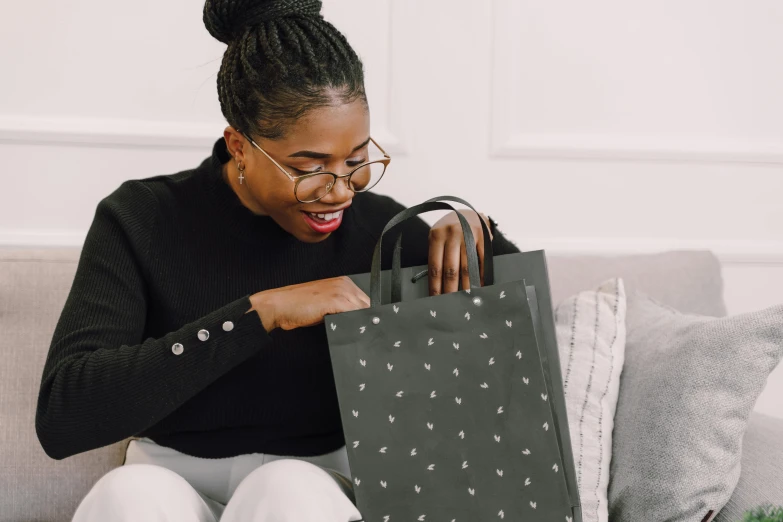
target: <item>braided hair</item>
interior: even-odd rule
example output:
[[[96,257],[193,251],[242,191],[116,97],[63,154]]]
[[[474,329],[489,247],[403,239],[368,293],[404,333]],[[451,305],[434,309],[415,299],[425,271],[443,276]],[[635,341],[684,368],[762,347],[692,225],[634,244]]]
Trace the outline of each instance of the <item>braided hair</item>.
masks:
[[[366,103],[362,62],[342,34],[320,15],[321,0],[206,0],[203,13],[205,26],[211,35],[229,46],[224,54],[217,81],[218,92],[222,113],[230,125],[246,134],[274,140],[284,137],[288,125],[313,109],[330,105],[336,101],[347,103],[360,99]]]

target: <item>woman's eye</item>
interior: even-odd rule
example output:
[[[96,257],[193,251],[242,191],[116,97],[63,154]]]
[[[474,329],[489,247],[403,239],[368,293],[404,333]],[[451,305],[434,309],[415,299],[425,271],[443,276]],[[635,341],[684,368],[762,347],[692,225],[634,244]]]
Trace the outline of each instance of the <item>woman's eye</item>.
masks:
[[[322,170],[322,167],[319,166],[313,170],[304,170],[293,167],[289,167],[297,173],[301,175],[311,174],[314,173],[318,172]]]
[[[360,165],[366,161],[367,160],[361,159],[357,160],[350,160],[345,163],[350,167],[354,167]]]

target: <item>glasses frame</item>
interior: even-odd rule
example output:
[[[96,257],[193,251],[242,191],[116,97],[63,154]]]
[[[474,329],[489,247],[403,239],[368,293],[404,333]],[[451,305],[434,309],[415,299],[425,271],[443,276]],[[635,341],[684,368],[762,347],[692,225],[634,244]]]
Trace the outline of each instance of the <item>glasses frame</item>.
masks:
[[[391,159],[388,153],[371,137],[369,139],[381,152],[385,158],[365,162],[355,167],[347,174],[340,175],[327,171],[322,171],[295,176],[292,175],[275,160],[262,148],[249,137],[243,134],[246,139],[256,148],[262,152],[275,166],[293,182],[295,183],[294,192],[296,199],[301,203],[312,203],[319,200],[328,195],[337,183],[339,179],[346,178],[346,183],[349,189],[355,193],[368,191],[378,184],[385,174]],[[297,194],[298,185],[304,180],[316,176],[328,174],[333,176],[334,181],[323,196],[311,201],[302,201]],[[362,190],[355,190],[351,187],[350,178],[354,173],[372,163],[384,163],[384,170],[378,181],[369,188]]]

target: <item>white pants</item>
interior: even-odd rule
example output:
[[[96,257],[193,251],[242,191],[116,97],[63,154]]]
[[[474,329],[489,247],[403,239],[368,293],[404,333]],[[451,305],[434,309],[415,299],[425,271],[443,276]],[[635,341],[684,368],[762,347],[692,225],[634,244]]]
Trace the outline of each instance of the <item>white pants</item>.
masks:
[[[361,516],[350,497],[350,471],[345,447],[331,453],[314,457],[289,457],[255,453],[220,459],[206,459],[190,456],[160,445],[147,438],[129,442],[124,464],[101,477],[78,506],[72,522],[346,522],[362,520]]]

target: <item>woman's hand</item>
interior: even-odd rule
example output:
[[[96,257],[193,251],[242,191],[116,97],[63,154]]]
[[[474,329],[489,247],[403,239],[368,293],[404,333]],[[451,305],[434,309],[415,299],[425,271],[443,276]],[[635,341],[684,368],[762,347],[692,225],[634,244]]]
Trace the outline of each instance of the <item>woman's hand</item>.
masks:
[[[467,254],[462,230],[459,219],[454,212],[450,212],[433,225],[429,234],[428,272],[429,280],[429,296],[458,291],[460,279],[463,288],[469,288],[469,273],[467,263]],[[480,279],[483,287],[484,269],[484,243],[482,226],[476,213],[471,210],[459,210],[471,226],[478,253],[480,272]],[[488,230],[490,226],[486,215],[479,213],[486,223]],[[490,240],[493,237],[490,231]]]
[[[340,276],[267,290],[251,295],[250,300],[253,307],[247,312],[256,311],[267,332],[277,328],[286,330],[315,325],[323,322],[324,315],[356,310],[370,307],[370,298],[347,276]]]

